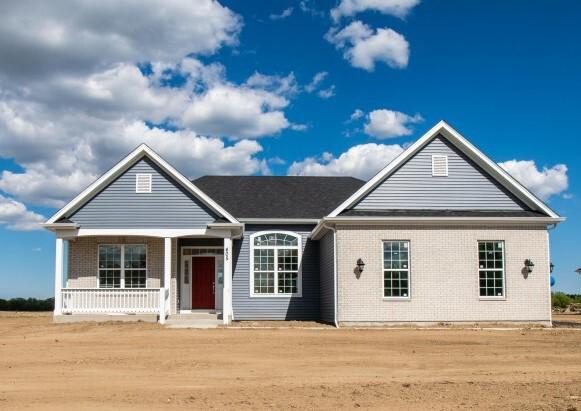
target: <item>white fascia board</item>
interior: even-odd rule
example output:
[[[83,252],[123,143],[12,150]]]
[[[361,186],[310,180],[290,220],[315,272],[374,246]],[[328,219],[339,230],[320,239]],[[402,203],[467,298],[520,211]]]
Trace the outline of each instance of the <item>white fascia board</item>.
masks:
[[[76,229],[80,227],[81,226],[77,223],[45,223],[41,224],[42,227],[52,231],[63,230],[67,230]]]
[[[79,207],[101,189],[120,175],[136,162],[146,155],[165,171],[178,181],[187,189],[210,208],[233,223],[239,222],[219,205],[199,189],[190,181],[145,144],[142,144],[134,150],[118,163],[89,186],[82,192],[62,208],[49,219],[45,224],[53,224],[69,212]]]
[[[154,228],[148,229],[99,229],[79,228],[76,233],[76,237],[103,236],[134,236],[157,237],[169,237],[173,238],[187,236],[194,236],[215,237],[220,238],[230,236],[230,230],[222,230],[210,228],[208,229],[158,229]]]
[[[356,217],[344,216],[325,219],[325,223],[356,224],[365,224],[376,223],[383,224],[387,223],[422,224],[430,223],[441,224],[451,223],[455,224],[462,223],[493,224],[529,224],[533,223],[544,224],[558,224],[566,219],[562,217],[555,218],[551,217],[419,217],[415,216],[405,217]]]
[[[288,224],[316,224],[321,220],[317,219],[307,219],[295,218],[297,219],[289,218],[239,218],[239,221],[250,224],[279,224],[283,225]]]
[[[419,225],[444,225],[448,224],[457,225],[518,225],[522,224],[529,225],[533,224],[546,225],[557,224],[566,220],[566,218],[562,217],[555,218],[551,217],[410,217],[388,217],[341,216],[337,217],[326,217],[313,229],[309,237],[315,240],[319,239],[323,230],[338,224],[345,225],[404,225],[408,226]]]
[[[442,134],[458,148],[474,161],[488,172],[502,185],[526,204],[534,208],[540,209],[552,218],[559,218],[559,215],[556,213],[519,183],[497,164],[490,159],[446,122],[442,120],[439,122],[379,172],[351,196],[330,213],[328,217],[336,217],[346,209],[352,206],[371,191],[401,165],[415,154],[429,142],[439,134]]]

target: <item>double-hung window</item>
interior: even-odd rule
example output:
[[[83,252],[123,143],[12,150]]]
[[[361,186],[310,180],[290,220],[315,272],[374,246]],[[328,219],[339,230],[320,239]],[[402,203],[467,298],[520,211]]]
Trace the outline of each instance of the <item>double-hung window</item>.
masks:
[[[114,245],[99,245],[98,252],[98,278],[99,288],[146,288],[147,270],[147,250],[145,245],[131,245],[118,244]]]
[[[410,241],[384,241],[383,244],[384,298],[409,298],[410,294]]]
[[[500,298],[504,297],[504,270],[505,264],[504,241],[478,241],[479,263],[479,296],[484,298],[489,297]]]
[[[300,268],[301,250],[301,239],[298,234],[287,232],[262,232],[252,235],[250,239],[251,245],[251,295],[256,296],[301,296],[301,272]]]

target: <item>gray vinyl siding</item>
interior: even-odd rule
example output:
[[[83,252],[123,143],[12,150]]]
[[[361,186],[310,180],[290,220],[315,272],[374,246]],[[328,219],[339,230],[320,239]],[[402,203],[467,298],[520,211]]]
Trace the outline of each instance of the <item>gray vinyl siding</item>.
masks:
[[[334,247],[334,234],[331,230],[326,235],[319,240],[320,281],[320,319],[326,322],[333,323],[335,319],[335,303],[334,298],[335,294],[334,271],[335,262]]]
[[[234,252],[232,290],[234,320],[318,320],[320,315],[319,292],[319,245],[317,241],[309,240],[308,236],[314,227],[313,225],[291,225],[267,226],[247,225],[245,231],[243,239],[234,241]],[[302,297],[250,297],[250,267],[249,263],[250,249],[249,237],[259,231],[271,231],[292,231],[301,235],[303,251],[301,263],[302,271]]]
[[[463,209],[478,210],[528,210],[525,206],[470,159],[443,137],[438,136],[405,163],[357,204],[352,208],[360,210],[405,209],[450,209],[459,210]],[[432,177],[432,155],[448,155],[448,177]]]
[[[136,163],[68,218],[80,224],[82,228],[205,228],[207,223],[214,221],[217,216],[148,158],[143,158]],[[152,193],[135,193],[135,175],[139,173],[152,173]]]

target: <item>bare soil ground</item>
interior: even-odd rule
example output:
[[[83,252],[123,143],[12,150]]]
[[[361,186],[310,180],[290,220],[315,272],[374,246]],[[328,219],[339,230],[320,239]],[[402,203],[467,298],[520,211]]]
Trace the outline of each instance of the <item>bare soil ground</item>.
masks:
[[[48,314],[19,314],[1,313],[0,318],[0,409],[49,409],[68,410],[91,409],[337,409],[352,408],[375,409],[408,409],[581,410],[581,331],[577,329],[478,330],[446,329],[437,330],[393,329],[361,330],[324,328],[246,329],[242,328],[205,330],[167,329],[155,324],[131,323],[101,323],[52,324]]]

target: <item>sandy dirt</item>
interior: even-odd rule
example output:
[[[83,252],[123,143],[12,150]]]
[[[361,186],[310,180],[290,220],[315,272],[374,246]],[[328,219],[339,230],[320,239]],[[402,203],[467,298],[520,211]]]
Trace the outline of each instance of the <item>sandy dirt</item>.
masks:
[[[121,323],[51,324],[49,315],[2,313],[0,317],[0,409],[50,409],[67,410],[90,409],[325,409],[361,408],[366,409],[410,409],[581,410],[581,333],[580,329],[480,330],[443,329],[439,330],[357,330],[325,328],[247,329],[242,328],[205,330],[167,329],[155,324]]]

